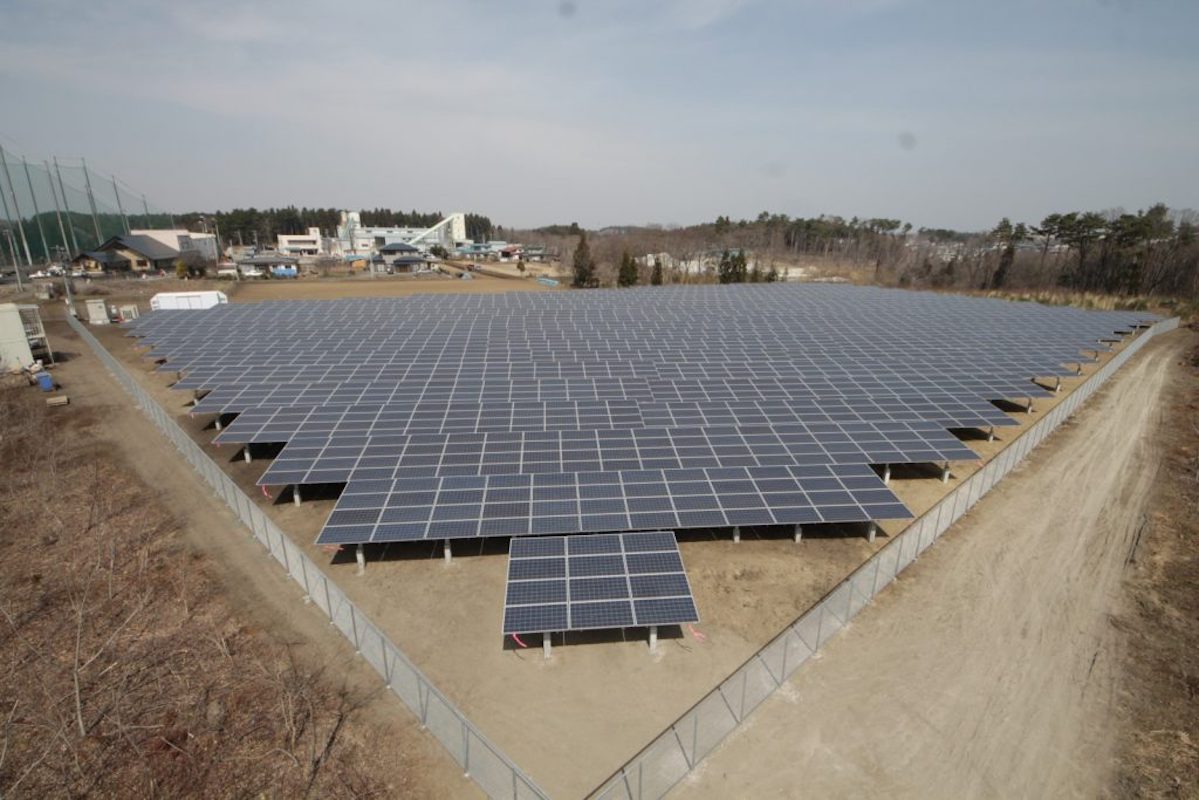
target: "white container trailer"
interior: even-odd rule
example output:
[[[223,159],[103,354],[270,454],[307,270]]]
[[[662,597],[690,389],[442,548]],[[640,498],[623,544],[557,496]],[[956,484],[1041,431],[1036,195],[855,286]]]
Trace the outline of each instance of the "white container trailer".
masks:
[[[177,292],[159,293],[153,296],[150,301],[152,310],[201,310],[228,303],[228,297],[221,291],[197,291],[195,292]]]

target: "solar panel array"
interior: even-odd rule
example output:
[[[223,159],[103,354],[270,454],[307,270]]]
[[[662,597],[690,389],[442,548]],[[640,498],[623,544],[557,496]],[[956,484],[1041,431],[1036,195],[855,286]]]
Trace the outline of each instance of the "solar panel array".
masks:
[[[578,536],[552,536],[511,540],[503,625],[503,634],[518,634],[678,624],[700,621],[673,531]]]
[[[1015,424],[992,400],[1046,395],[1032,378],[1069,374],[1099,346],[1153,318],[1142,313],[1094,312],[991,300],[833,285],[790,284],[488,295],[432,295],[401,298],[226,305],[200,312],[155,312],[133,324],[164,370],[181,373],[177,387],[206,391],[193,411],[239,415],[217,441],[286,444],[261,481],[265,484],[347,483],[318,541],[330,543],[767,524],[865,521],[909,516],[868,465],[975,459],[947,429]]]

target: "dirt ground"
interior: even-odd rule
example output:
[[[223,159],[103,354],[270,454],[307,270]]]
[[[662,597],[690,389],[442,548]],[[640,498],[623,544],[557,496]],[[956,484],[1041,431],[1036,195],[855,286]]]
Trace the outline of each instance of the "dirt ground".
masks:
[[[276,487],[270,501],[253,485],[269,462],[242,463],[238,449],[212,447],[211,418],[187,418],[188,393],[170,391],[166,374],[149,372],[151,366],[116,329],[98,329],[104,345],[127,362],[183,424],[308,553],[322,563],[354,599],[489,736],[554,796],[579,796],[595,786],[864,560],[907,522],[886,523],[873,546],[854,530],[812,531],[799,546],[787,539],[746,536],[741,544],[705,536],[683,539],[681,548],[703,620],[700,639],[687,630],[674,631],[653,657],[640,638],[596,644],[597,637],[572,634],[564,647],[557,641],[552,661],[544,662],[539,651],[506,648],[500,635],[507,542],[490,542],[485,549],[457,546],[452,564],[444,565],[439,544],[369,550],[370,565],[364,576],[356,576],[352,558],[327,554],[311,545],[335,498],[311,499],[296,509]],[[896,469],[893,487],[916,513],[922,512],[976,469],[979,464],[957,464],[949,485],[942,484],[933,470]],[[983,459],[993,456],[1064,397],[1079,380],[1070,379],[1058,396],[1037,401],[1035,413],[1012,415],[1022,425],[1000,430],[997,441],[968,440]]]
[[[1186,379],[1172,380],[1164,399],[1162,427],[1169,430],[1160,443],[1161,462],[1148,515],[1138,532],[1126,578],[1126,603],[1112,621],[1126,640],[1129,656],[1120,688],[1121,738],[1118,748],[1118,773],[1113,795],[1123,798],[1174,798],[1199,796],[1199,591],[1199,432],[1199,334],[1191,333],[1188,357],[1178,360],[1174,369]]]
[[[192,470],[145,417],[133,409],[128,396],[65,323],[51,323],[54,350],[67,353],[68,359],[55,368],[53,373],[72,403],[66,408],[86,410],[104,420],[98,432],[151,488],[177,519],[187,543],[210,560],[230,603],[242,616],[277,639],[289,643],[297,656],[310,664],[325,668],[329,676],[357,689],[376,693],[377,700],[363,710],[379,756],[377,768],[383,780],[393,786],[410,786],[419,797],[481,797],[475,785],[465,778],[434,738],[419,730],[418,722],[394,696],[380,690],[378,677],[365,661],[355,658],[343,639],[314,606],[305,606],[298,589]],[[403,754],[403,759],[386,757],[388,753]]]
[[[1168,392],[1195,391],[1199,382],[1176,366],[1195,336],[1178,332],[1150,343],[1088,405],[992,492],[867,609],[779,694],[771,698],[674,793],[680,797],[851,797],[1090,797],[1111,795],[1121,749],[1121,703],[1139,701],[1121,694],[1129,641],[1111,621],[1124,607],[1122,580],[1143,519],[1152,511],[1163,457],[1177,422],[1162,411]],[[1194,783],[1174,796],[1197,796]]]
[[[265,300],[294,299],[334,299],[352,297],[393,297],[433,293],[494,293],[516,291],[546,291],[546,287],[534,281],[517,277],[508,279],[476,274],[472,280],[453,279],[443,276],[382,276],[375,278],[360,276],[351,278],[244,281],[230,290],[230,301],[235,302],[255,302]]]

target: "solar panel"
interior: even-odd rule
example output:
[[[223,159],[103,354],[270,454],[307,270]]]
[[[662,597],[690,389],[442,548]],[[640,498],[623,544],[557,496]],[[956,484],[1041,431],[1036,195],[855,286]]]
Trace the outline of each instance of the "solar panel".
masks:
[[[571,536],[532,537],[511,540],[503,626],[504,635],[679,624],[700,621],[673,531],[644,532]]]
[[[1068,375],[1114,339],[1153,317],[1137,312],[1104,312],[861,287],[791,284],[495,295],[450,295],[226,305],[200,312],[154,312],[131,326],[166,371],[182,374],[176,387],[198,391],[193,412],[239,415],[216,439],[220,443],[285,445],[260,482],[268,484],[346,483],[345,489],[318,540],[324,543],[575,533],[736,525],[866,521],[909,516],[869,465],[956,461],[976,458],[948,429],[1016,424],[993,401],[1052,394],[1032,379]]]

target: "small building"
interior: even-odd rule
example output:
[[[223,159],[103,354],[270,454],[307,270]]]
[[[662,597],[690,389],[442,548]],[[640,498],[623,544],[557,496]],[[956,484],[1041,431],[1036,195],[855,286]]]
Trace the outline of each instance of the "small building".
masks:
[[[378,253],[386,262],[394,262],[396,259],[405,257],[410,258],[419,256],[421,252],[420,248],[405,242],[391,242],[379,248]]]
[[[148,272],[172,269],[175,263],[183,255],[180,250],[164,243],[157,238],[139,234],[112,236],[94,250],[80,253],[72,261],[88,273],[97,274],[103,272]]]
[[[325,254],[328,252],[319,227],[309,227],[306,234],[279,234],[275,237],[277,241],[276,250],[282,254],[296,256],[313,256]]]
[[[130,231],[130,236],[143,236],[148,237],[176,250],[189,259],[189,263],[194,263],[193,258],[204,262],[211,263],[218,261],[218,249],[216,237],[213,233],[197,233],[182,229],[139,229]]]
[[[0,371],[15,371],[31,366],[35,360],[52,361],[52,355],[46,334],[41,322],[38,306],[12,303],[0,304]]]

